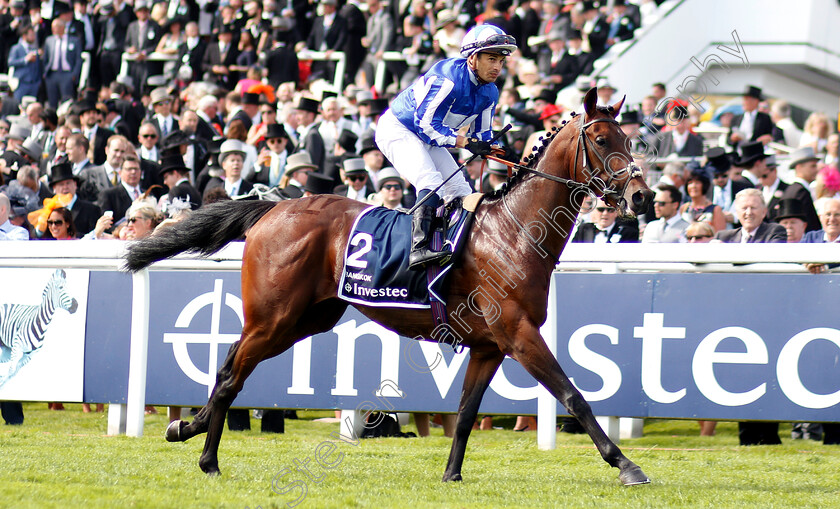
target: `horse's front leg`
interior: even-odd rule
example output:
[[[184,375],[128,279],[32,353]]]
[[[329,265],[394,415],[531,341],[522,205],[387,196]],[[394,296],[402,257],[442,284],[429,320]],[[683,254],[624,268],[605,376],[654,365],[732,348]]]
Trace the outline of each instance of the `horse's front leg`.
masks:
[[[620,469],[619,479],[626,485],[645,484],[651,482],[639,467],[623,455],[619,448],[608,437],[597,422],[589,405],[570,381],[548,348],[535,325],[531,325],[525,328],[527,332],[518,337],[511,356],[515,359],[556,398],[562,403],[569,413],[577,419],[592,439],[604,460],[612,466]]]
[[[461,469],[468,439],[477,415],[481,400],[493,376],[504,358],[503,354],[498,351],[489,354],[471,351],[462,391],[454,437],[443,481],[461,481]]]

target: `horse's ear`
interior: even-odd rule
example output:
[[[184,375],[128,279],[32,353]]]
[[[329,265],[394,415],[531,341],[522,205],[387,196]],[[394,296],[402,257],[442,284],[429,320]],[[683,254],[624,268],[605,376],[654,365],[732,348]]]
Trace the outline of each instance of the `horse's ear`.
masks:
[[[587,118],[591,118],[595,114],[596,110],[597,100],[597,87],[592,87],[586,94],[584,98],[584,108]]]
[[[626,99],[626,95],[624,96],[623,96],[621,100],[612,106],[613,114],[614,118],[618,118],[617,117]]]

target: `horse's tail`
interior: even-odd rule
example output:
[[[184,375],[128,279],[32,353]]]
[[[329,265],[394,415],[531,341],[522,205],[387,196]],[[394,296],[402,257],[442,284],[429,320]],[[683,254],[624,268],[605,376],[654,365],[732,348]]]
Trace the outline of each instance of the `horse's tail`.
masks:
[[[206,256],[219,250],[231,241],[242,238],[246,232],[277,203],[268,201],[233,200],[214,203],[194,211],[183,220],[157,231],[152,235],[130,246],[127,251],[124,269],[133,272],[138,271],[157,261],[172,257],[183,252],[196,253]]]

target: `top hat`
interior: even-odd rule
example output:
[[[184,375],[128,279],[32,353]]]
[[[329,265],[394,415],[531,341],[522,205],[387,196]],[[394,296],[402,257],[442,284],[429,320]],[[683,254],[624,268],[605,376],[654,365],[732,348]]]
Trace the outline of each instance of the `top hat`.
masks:
[[[614,93],[617,89],[612,85],[611,84],[607,78],[599,78],[596,86],[600,89],[608,88],[609,89],[613,90]]]
[[[297,171],[306,169],[311,170],[316,170],[318,169],[317,165],[313,164],[309,153],[305,151],[298,152],[287,157],[285,173],[287,176]]]
[[[319,0],[321,1],[317,2],[325,5],[329,5],[336,6],[337,4],[337,0]]]
[[[641,124],[641,116],[639,111],[635,110],[626,110],[621,114],[619,122],[620,125],[637,124]]]
[[[160,176],[162,176],[171,171],[177,171],[182,173],[186,173],[190,171],[184,164],[182,156],[178,154],[171,153],[163,156],[162,155],[160,168],[158,172]]]
[[[158,103],[169,100],[171,101],[171,95],[167,89],[163,87],[158,87],[151,91],[150,98],[150,102],[153,106]]]
[[[800,200],[793,198],[786,198],[778,201],[774,207],[775,217],[774,221],[778,222],[783,219],[790,218],[797,218],[807,222],[807,218]]]
[[[386,182],[397,182],[403,187],[405,186],[404,182],[402,178],[398,172],[392,167],[387,167],[381,169],[377,174],[378,181],[377,186],[377,190],[381,190]]]
[[[581,2],[580,1],[581,9],[579,9],[583,12],[586,12],[592,10],[596,10],[599,8],[599,4],[597,1],[589,0],[585,0]]]
[[[347,129],[343,129],[340,134],[336,142],[340,146],[347,152],[355,152],[355,147],[358,140],[358,136],[353,132]]]
[[[361,147],[359,151],[359,155],[362,156],[366,153],[372,150],[379,150],[377,145],[373,136],[367,136],[361,140]]]
[[[10,128],[9,132],[7,136],[8,139],[14,139],[22,141],[29,137],[31,133],[31,130],[19,124],[13,123]]]
[[[367,90],[358,91],[355,97],[358,105],[368,104],[375,98],[372,92]]]
[[[190,137],[187,133],[179,129],[175,129],[166,136],[161,142],[161,148],[165,150],[169,148],[178,147],[189,144],[191,142]]]
[[[53,5],[53,18],[56,18],[61,15],[65,13],[72,12],[72,9],[68,3],[64,2],[55,1]]]
[[[367,171],[365,167],[365,163],[364,159],[360,158],[350,158],[345,160],[342,164],[344,170],[346,175],[355,174],[367,174]]]
[[[332,178],[321,173],[311,172],[307,176],[307,180],[303,188],[304,190],[313,194],[331,194],[334,187],[334,182]]]
[[[556,93],[551,90],[552,89],[547,88],[543,88],[538,95],[533,99],[537,100],[541,100],[551,104],[554,104],[556,101]]]
[[[508,177],[508,167],[503,163],[493,160],[489,160],[487,168],[488,173],[499,176]]]
[[[745,90],[742,96],[747,97],[751,97],[759,100],[760,101],[764,99],[761,88],[749,85],[748,85]]]
[[[452,10],[448,9],[443,9],[438,12],[435,23],[436,29],[439,30],[443,28],[447,25],[453,22],[457,21],[458,17],[456,13]]]
[[[796,150],[790,154],[789,165],[790,168],[793,169],[799,164],[804,163],[810,161],[816,161],[820,159],[815,153],[813,147],[806,146],[800,148]]]
[[[286,131],[282,124],[269,124],[266,128],[266,133],[264,137],[267,140],[277,138],[284,138],[289,139],[289,136]]]
[[[259,98],[259,94],[255,93],[247,92],[242,95],[242,104],[249,105],[259,105],[260,103]]]
[[[736,166],[741,167],[749,167],[756,161],[766,158],[767,156],[764,152],[764,145],[760,141],[755,141],[741,144],[741,158],[736,161]]]
[[[150,8],[146,0],[135,0],[134,5],[134,10],[136,11],[145,10],[149,10]]]
[[[235,139],[228,139],[221,144],[219,157],[218,159],[220,164],[225,160],[228,155],[235,154],[240,154],[244,160],[245,154],[245,145],[242,141]]]
[[[296,107],[297,110],[308,111],[316,114],[319,112],[319,108],[320,102],[314,99],[306,97],[301,97]]]
[[[37,163],[40,163],[43,153],[43,147],[36,139],[28,138],[24,140],[20,148],[20,152],[26,155],[30,158]]]
[[[546,105],[543,109],[541,114],[538,120],[542,121],[549,118],[553,116],[562,114],[563,110],[562,108],[553,103],[551,103]]]
[[[71,179],[75,180],[78,185],[79,179],[72,171],[72,163],[65,159],[53,166],[48,177],[48,185],[51,187],[60,182]]]
[[[389,107],[389,102],[387,98],[377,98],[370,101],[370,116],[380,115],[386,111]]]
[[[716,147],[709,149],[706,153],[707,163],[712,167],[714,174],[719,174],[728,172],[732,165],[732,163],[724,148],[720,147]]]

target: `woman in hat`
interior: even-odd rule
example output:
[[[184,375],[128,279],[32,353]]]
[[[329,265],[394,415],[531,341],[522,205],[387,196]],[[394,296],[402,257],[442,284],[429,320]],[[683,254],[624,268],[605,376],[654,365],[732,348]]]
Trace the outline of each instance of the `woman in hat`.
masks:
[[[470,30],[461,43],[461,58],[447,59],[437,63],[410,88],[399,94],[388,111],[380,117],[376,134],[377,145],[396,170],[418,190],[418,200],[426,200],[415,210],[412,222],[412,246],[409,265],[411,269],[420,269],[429,264],[437,264],[451,256],[449,252],[436,252],[430,248],[429,241],[435,211],[441,200],[448,201],[471,194],[471,189],[447,148],[466,148],[478,156],[491,154],[492,126],[499,92],[494,83],[503,71],[506,57],[517,49],[515,39],[497,27],[490,25],[479,25]],[[468,138],[457,133],[462,127],[469,127]]]
[[[711,181],[706,173],[706,167],[694,169],[686,181],[684,189],[686,193],[691,199],[690,203],[685,203],[680,207],[680,211],[682,218],[690,223],[695,222],[704,222],[709,223],[717,232],[726,228],[726,222],[721,207],[713,203],[707,196],[709,190],[711,185]]]

